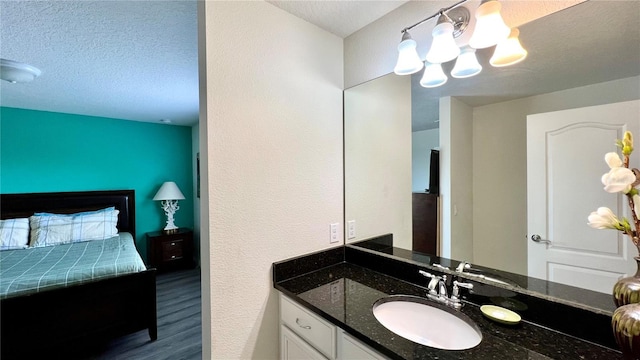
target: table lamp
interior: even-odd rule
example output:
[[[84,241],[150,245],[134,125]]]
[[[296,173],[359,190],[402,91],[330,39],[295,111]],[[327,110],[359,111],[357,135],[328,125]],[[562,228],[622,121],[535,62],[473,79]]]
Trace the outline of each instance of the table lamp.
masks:
[[[183,194],[174,182],[164,182],[153,198],[154,201],[161,201],[161,205],[167,217],[166,226],[163,232],[170,233],[176,232],[178,228],[174,223],[174,214],[179,209],[178,200],[186,199]]]

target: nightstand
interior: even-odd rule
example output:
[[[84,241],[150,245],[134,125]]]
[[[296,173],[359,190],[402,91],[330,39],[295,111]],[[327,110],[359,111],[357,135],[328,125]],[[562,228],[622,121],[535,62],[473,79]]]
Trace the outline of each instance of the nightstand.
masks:
[[[194,264],[193,257],[193,233],[191,229],[185,228],[181,228],[173,233],[166,233],[162,231],[151,232],[146,234],[147,240],[147,258],[149,267],[154,267],[160,270],[168,270],[182,268],[192,268]]]

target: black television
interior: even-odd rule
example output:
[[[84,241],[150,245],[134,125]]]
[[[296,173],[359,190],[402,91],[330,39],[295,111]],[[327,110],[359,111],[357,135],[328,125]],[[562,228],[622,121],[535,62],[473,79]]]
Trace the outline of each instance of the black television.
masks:
[[[435,149],[432,149],[430,154],[429,177],[429,187],[426,193],[439,195],[440,170],[439,165],[439,150]]]

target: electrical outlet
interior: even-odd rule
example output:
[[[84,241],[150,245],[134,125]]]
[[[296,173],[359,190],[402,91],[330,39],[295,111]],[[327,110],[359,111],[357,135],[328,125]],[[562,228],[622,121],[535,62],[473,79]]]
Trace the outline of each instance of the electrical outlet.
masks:
[[[351,220],[349,221],[348,222],[348,239],[352,239],[356,237],[355,222],[355,220]]]
[[[338,237],[339,229],[339,223],[334,223],[330,225],[330,243],[335,243],[339,241]]]

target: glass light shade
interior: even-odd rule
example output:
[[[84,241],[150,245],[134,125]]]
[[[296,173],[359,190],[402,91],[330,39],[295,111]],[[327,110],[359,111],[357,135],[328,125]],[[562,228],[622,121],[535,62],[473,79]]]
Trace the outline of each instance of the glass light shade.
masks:
[[[481,72],[482,68],[478,61],[475,52],[477,51],[474,49],[469,47],[465,47],[461,52],[456,61],[454,68],[452,69],[451,76],[455,78],[465,78],[470,77],[476,75]]]
[[[440,86],[446,83],[448,79],[442,68],[441,64],[436,64],[426,63],[424,73],[420,81],[420,86],[427,88],[431,88]]]
[[[409,75],[420,71],[424,65],[418,54],[416,49],[417,43],[412,39],[406,30],[403,34],[402,40],[398,47],[398,51],[399,53],[397,62],[393,72],[399,75]]]
[[[495,67],[504,67],[518,63],[524,60],[528,53],[522,46],[519,40],[519,30],[514,28],[511,32],[508,38],[501,42],[497,45],[490,60],[490,64]]]
[[[180,200],[185,199],[185,197],[177,186],[175,182],[164,182],[154,197],[153,200],[157,201],[162,200]]]
[[[480,49],[494,46],[504,39],[507,38],[510,32],[510,28],[505,24],[500,14],[501,4],[496,0],[491,0],[481,4],[476,11],[476,23],[474,31],[468,44],[475,49]]]
[[[448,21],[443,22],[439,22],[432,31],[433,41],[430,49],[426,56],[427,62],[434,64],[444,63],[455,59],[460,53],[460,49],[456,44],[453,35],[454,27],[452,23]]]

